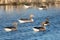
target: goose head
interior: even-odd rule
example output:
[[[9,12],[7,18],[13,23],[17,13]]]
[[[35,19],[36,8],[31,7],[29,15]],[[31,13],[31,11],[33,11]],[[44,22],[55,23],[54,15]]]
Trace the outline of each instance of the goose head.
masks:
[[[32,14],[31,13],[30,18],[33,18],[35,16]]]
[[[17,24],[17,22],[13,22],[13,26],[16,27],[17,27],[18,22]]]
[[[47,26],[49,23],[49,19],[47,17],[45,23]]]
[[[32,14],[30,15],[30,19],[33,23],[34,20],[33,19],[34,15]]]
[[[46,17],[46,21],[49,21],[48,17],[47,19]]]

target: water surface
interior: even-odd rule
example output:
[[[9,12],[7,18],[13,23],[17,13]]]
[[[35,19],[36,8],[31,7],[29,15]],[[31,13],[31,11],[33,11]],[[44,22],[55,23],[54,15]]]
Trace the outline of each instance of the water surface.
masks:
[[[60,40],[60,8],[57,8],[53,6],[54,7],[50,7],[46,10],[39,10],[39,9],[35,7],[29,8],[28,9],[24,8],[24,6],[23,5],[19,6],[21,5],[17,6],[13,6],[9,5],[11,6],[7,5],[9,6],[0,6],[0,40]],[[50,26],[45,27],[47,28],[45,32],[34,32],[32,28],[36,26],[36,27],[40,27],[38,26],[42,23],[40,22],[46,21],[44,20],[48,17],[49,18]],[[17,22],[18,23],[17,30],[18,31],[6,32],[4,31],[4,27],[8,26],[12,26],[13,21],[14,22]],[[33,20],[34,18],[34,22],[32,23],[26,23],[22,24],[18,22],[19,19],[24,18],[29,18],[29,15],[32,14],[34,15]]]

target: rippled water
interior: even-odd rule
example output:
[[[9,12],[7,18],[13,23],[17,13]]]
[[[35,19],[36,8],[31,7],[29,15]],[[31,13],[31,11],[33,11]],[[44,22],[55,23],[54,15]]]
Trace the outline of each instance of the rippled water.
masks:
[[[22,6],[17,6],[19,7],[13,6],[0,6],[0,40],[60,40],[60,8],[50,7],[46,10],[40,10],[37,8],[33,8],[35,7],[29,8],[27,9]],[[42,21],[46,21],[44,20],[48,17],[50,22],[50,26],[45,27],[47,28],[45,32],[34,32],[32,28],[36,26],[38,27],[41,23]],[[17,21],[21,18],[29,18],[29,15],[32,14],[34,15],[33,20],[34,18],[34,22],[32,23],[26,23],[22,24]],[[9,26],[11,26],[14,21],[15,23],[15,20],[18,24],[17,29],[17,31],[7,32],[4,31],[4,27]]]

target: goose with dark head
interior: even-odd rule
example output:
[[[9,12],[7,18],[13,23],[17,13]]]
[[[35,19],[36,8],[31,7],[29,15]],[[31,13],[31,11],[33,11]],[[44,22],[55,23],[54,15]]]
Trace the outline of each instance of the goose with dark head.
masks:
[[[49,25],[49,19],[47,17],[45,22],[42,22],[42,24],[46,26]]]

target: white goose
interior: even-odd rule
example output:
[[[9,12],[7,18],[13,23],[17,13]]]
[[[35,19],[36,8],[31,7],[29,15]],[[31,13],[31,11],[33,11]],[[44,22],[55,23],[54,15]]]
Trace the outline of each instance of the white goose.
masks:
[[[17,30],[17,23],[15,22],[14,21],[13,26],[5,27],[4,29],[6,32],[15,31]]]
[[[25,8],[30,8],[32,6],[24,5]]]
[[[33,22],[34,21],[32,17],[34,16],[32,15],[30,15],[30,19],[23,19],[17,20],[21,23]]]

